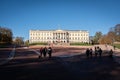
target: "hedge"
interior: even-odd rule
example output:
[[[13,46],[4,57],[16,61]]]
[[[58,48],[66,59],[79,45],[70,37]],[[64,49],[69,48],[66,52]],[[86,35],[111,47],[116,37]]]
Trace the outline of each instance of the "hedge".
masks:
[[[77,42],[75,43],[70,43],[70,45],[86,45],[87,46],[92,44],[86,43],[81,43]]]
[[[32,44],[28,44],[31,45],[47,45],[49,43],[30,43]]]

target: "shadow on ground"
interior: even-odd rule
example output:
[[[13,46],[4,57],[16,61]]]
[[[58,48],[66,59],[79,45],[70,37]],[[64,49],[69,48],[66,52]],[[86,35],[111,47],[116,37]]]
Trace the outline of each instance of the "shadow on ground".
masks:
[[[35,58],[16,58],[12,60],[8,63],[4,65],[0,66],[0,75],[1,75],[0,79],[9,80],[7,79],[14,80],[120,80],[119,73],[120,75],[120,65],[113,60],[115,59],[110,58],[106,55],[105,54],[101,57],[98,56],[98,57],[93,56],[93,57],[86,58],[85,54],[83,54],[79,55],[70,57],[63,57],[65,58],[60,57],[56,57],[50,58],[52,59],[46,58],[38,59],[37,57]]]

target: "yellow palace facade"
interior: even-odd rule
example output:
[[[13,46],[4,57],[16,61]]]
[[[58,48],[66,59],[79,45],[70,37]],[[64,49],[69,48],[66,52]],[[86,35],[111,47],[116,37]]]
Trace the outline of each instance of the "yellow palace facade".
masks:
[[[29,33],[29,42],[32,43],[44,42],[51,43],[74,43],[78,42],[89,43],[89,32],[85,30],[30,30]]]

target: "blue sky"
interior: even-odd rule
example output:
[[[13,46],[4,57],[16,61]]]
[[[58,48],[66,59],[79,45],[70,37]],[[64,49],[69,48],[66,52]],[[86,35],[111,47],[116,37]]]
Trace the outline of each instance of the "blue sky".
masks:
[[[90,32],[90,36],[92,36],[96,33],[94,32],[100,31],[104,34],[106,34],[109,30],[110,28],[115,26],[115,25],[120,23],[120,0],[0,0],[0,26],[6,27],[10,28],[13,32],[13,36],[15,37],[17,36],[24,37],[25,40],[29,39],[29,30],[33,29],[46,30],[54,30],[59,28],[65,30],[87,30]]]

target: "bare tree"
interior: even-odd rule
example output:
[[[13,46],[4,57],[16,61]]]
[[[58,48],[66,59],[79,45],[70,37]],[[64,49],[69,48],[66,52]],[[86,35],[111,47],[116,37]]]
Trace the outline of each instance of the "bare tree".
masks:
[[[109,29],[111,30],[108,32],[112,32],[110,31],[114,32],[114,36],[113,34],[114,38],[113,37],[114,41],[120,42],[120,24],[116,24],[118,25],[114,25],[116,26]]]
[[[119,35],[120,37],[120,24],[118,24],[116,25],[114,30],[115,30],[116,35]]]

